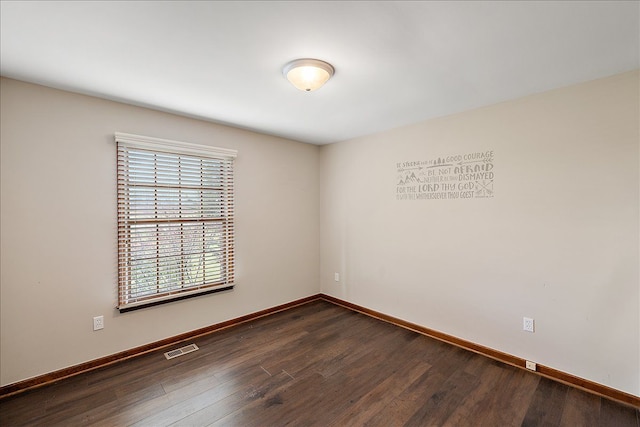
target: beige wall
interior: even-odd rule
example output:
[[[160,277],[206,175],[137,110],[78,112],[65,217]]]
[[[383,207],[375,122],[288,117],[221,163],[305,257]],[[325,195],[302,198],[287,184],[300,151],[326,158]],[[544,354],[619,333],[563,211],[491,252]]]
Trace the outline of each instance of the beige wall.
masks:
[[[323,147],[320,156],[321,290],[330,295],[640,396],[639,193],[639,74],[633,72],[595,81]],[[407,161],[424,161],[493,150],[493,198],[397,200],[399,175],[397,164]],[[522,317],[535,317],[536,333],[522,332]],[[334,282],[334,272],[340,272],[342,281]]]
[[[310,295],[318,292],[319,233],[318,184],[318,147],[113,102],[51,89],[3,78],[1,82],[1,216],[0,347],[1,385],[7,384],[114,353]],[[237,149],[236,174],[236,224],[237,286],[233,292],[211,295],[123,314],[116,312],[116,171],[114,135],[116,131]],[[105,330],[92,332],[92,316],[105,315]]]

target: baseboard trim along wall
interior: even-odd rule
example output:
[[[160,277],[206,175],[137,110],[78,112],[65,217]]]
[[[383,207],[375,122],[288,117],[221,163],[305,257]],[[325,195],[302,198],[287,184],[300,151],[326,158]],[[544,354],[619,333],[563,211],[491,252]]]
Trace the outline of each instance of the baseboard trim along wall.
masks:
[[[442,341],[522,369],[526,369],[526,360],[509,354],[505,353],[468,341],[437,331],[360,306],[322,293],[321,298],[327,301],[361,313]],[[640,397],[588,380],[543,365],[537,364],[536,372],[528,371],[588,392],[639,408],[640,408]]]
[[[234,326],[310,302],[321,298],[321,294],[317,294],[287,303],[242,316],[209,326],[124,351],[59,370],[21,381],[0,387],[0,400],[7,397],[63,379],[110,365],[115,363],[174,345],[204,335]]]
[[[395,325],[419,333],[522,369],[526,369],[526,360],[509,354],[505,353],[468,341],[363,307],[325,294],[317,294],[297,300],[182,334],[101,358],[25,380],[0,387],[0,399],[86,372],[93,370],[144,354],[171,346],[187,340],[246,322],[320,299]],[[538,364],[536,372],[531,372],[594,394],[618,401],[640,409],[640,397],[542,365]]]

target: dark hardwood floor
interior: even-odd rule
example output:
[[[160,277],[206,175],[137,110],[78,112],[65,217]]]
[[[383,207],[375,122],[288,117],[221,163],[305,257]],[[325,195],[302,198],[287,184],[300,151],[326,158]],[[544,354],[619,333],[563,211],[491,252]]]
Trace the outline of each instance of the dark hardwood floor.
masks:
[[[53,426],[97,425],[104,426],[384,426],[640,426],[640,410],[587,393],[332,304],[324,301],[316,301],[193,340],[201,350],[167,361],[161,352],[155,352],[14,396],[0,401],[0,426],[32,425]]]

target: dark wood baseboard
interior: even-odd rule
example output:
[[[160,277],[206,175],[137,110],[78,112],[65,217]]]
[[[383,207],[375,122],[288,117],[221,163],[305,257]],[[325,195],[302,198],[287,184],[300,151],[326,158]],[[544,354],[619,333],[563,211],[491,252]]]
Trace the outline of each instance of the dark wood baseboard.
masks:
[[[387,322],[451,344],[491,358],[504,363],[521,368],[526,370],[525,359],[505,353],[437,331],[360,306],[322,293],[320,297],[324,300],[364,314]],[[528,371],[591,393],[617,401],[640,409],[640,397],[588,380],[557,370],[553,368],[538,364],[536,372]]]
[[[318,294],[246,315],[210,326],[185,333],[77,365],[4,386],[0,387],[0,399],[89,371],[104,367],[118,362],[171,346],[190,339],[247,322],[259,318],[320,299],[416,332],[488,357],[510,365],[525,369],[525,359],[508,354],[391,316],[324,294]],[[640,397],[542,365],[538,364],[536,373],[556,381],[629,405],[640,408]]]
[[[104,357],[45,374],[32,378],[0,387],[0,400],[7,397],[66,378],[113,364],[123,360],[128,359],[177,344],[184,341],[237,325],[300,305],[320,299],[321,295],[317,294],[243,316],[226,321],[171,337]]]

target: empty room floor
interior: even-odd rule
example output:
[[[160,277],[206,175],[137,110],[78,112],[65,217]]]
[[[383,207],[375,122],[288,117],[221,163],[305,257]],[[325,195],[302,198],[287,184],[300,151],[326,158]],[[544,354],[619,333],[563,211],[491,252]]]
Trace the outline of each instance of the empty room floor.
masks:
[[[303,305],[200,337],[164,350],[154,352],[3,399],[0,403],[0,425],[5,426],[31,425],[178,426],[518,426],[640,426],[640,410],[565,385],[324,301],[314,301]],[[162,353],[195,342],[200,350],[169,360]]]

